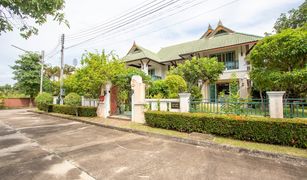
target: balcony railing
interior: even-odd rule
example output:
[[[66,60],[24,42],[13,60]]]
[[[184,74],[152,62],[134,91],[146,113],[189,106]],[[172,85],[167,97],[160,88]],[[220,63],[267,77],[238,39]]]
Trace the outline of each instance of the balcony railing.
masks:
[[[224,63],[226,70],[240,69],[239,68],[239,62],[237,61],[231,61],[229,62],[225,62],[225,65]]]

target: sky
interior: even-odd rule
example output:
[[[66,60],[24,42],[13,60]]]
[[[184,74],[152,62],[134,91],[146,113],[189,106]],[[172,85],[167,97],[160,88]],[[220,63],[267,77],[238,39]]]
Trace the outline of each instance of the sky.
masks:
[[[119,17],[127,12],[145,14],[141,7],[153,1],[151,0],[71,0],[66,0],[64,11],[66,19],[69,21],[70,29],[65,25],[53,21],[51,16],[48,18],[48,22],[39,27],[39,34],[26,40],[21,37],[18,30],[0,34],[0,85],[9,84],[14,84],[13,75],[10,66],[14,65],[15,61],[23,52],[11,46],[14,45],[30,51],[35,51],[39,52],[44,50],[46,55],[45,62],[53,66],[60,65],[60,56],[58,44],[61,34],[65,34],[65,40],[64,63],[72,65],[75,58],[78,62],[80,67],[80,60],[84,52],[100,52],[104,49],[107,52],[114,51],[119,57],[123,57],[131,47],[134,41],[141,46],[156,52],[161,48],[167,46],[197,39],[199,39],[207,29],[209,23],[214,29],[220,19],[223,25],[235,31],[251,34],[263,36],[265,32],[272,32],[274,24],[280,14],[288,11],[293,8],[297,8],[305,0],[181,0],[157,12],[138,20],[131,21],[122,28],[112,26],[106,27],[108,22],[118,23]],[[113,30],[109,32],[103,31],[104,28]],[[85,41],[78,46],[68,47]]]

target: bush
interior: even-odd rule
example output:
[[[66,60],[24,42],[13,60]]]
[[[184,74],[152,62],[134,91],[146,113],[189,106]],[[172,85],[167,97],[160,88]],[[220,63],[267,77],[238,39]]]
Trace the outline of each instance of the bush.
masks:
[[[52,112],[63,114],[74,115],[76,115],[76,108],[77,110],[78,116],[87,117],[95,117],[97,115],[96,112],[97,108],[95,107],[87,107],[77,106],[79,107],[64,105],[52,105]]]
[[[149,96],[152,98],[168,98],[169,96],[169,89],[167,85],[164,80],[157,80],[152,83],[152,84],[149,88]]]
[[[285,145],[303,148],[307,148],[307,121],[302,119],[273,119],[262,117],[234,116],[236,115],[218,115],[194,113],[181,113],[163,112],[149,111],[145,113],[146,122],[149,126],[161,128],[176,130],[184,132],[192,132],[209,133],[222,136],[229,137],[236,139],[252,141],[263,143]]]
[[[186,91],[187,89],[187,85],[185,81],[181,76],[177,75],[168,75],[164,80],[166,85],[168,86],[170,94],[169,97],[172,98],[178,98],[178,93],[182,93]]]
[[[96,110],[97,112],[97,108],[95,107],[78,107],[78,112],[79,116],[88,117],[96,117],[97,115]]]
[[[191,99],[195,101],[203,99],[202,98],[202,96],[200,87],[196,86],[192,86],[191,91]]]
[[[51,94],[43,92],[43,93],[38,94],[36,98],[35,99],[35,103],[37,107],[39,110],[48,111],[49,109],[48,110],[48,105],[53,103],[53,98]]]
[[[64,103],[65,105],[76,106],[80,106],[81,104],[81,98],[78,94],[74,93],[69,93],[64,99]]]

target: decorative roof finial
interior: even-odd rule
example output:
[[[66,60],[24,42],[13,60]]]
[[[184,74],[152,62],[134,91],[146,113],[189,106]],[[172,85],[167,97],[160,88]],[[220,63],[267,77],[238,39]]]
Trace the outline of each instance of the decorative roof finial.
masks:
[[[220,21],[219,19],[218,26],[223,26],[221,19]]]
[[[212,27],[210,23],[208,26],[208,30],[212,30]]]
[[[136,45],[136,42],[134,40],[133,45]]]

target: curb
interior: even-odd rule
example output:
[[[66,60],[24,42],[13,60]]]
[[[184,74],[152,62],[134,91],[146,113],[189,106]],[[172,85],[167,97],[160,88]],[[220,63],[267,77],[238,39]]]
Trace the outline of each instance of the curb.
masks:
[[[305,166],[307,165],[307,158],[303,158],[284,154],[276,153],[269,152],[260,150],[253,150],[245,148],[237,147],[229,145],[218,144],[216,143],[205,141],[190,139],[178,137],[167,135],[160,134],[132,129],[112,126],[89,121],[83,120],[73,117],[64,117],[60,115],[52,114],[50,114],[46,112],[40,112],[32,110],[27,110],[27,112],[30,112],[60,118],[76,121],[83,123],[102,127],[116,130],[126,132],[132,133],[144,136],[152,137],[167,140],[183,143],[193,145],[200,146],[208,148],[212,148],[220,150],[224,150],[236,153],[243,154],[264,158],[270,158],[278,161],[282,161],[288,163]]]

